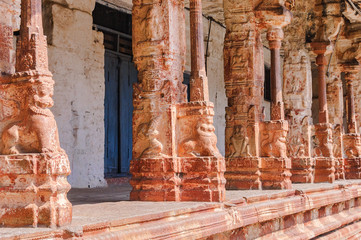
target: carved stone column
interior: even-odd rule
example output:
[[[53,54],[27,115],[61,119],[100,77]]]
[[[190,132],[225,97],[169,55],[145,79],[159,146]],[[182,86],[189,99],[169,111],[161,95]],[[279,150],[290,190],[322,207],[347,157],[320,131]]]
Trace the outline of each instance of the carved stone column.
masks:
[[[361,138],[357,130],[357,124],[355,115],[354,86],[355,82],[359,81],[359,74],[360,66],[358,62],[354,61],[353,63],[347,63],[342,65],[343,72],[345,73],[346,88],[347,98],[347,124],[348,130],[347,134],[344,134],[343,137],[345,156],[345,174],[347,179],[359,179],[361,176]]]
[[[225,136],[226,160],[227,170],[226,174],[227,184],[227,189],[262,189],[260,178],[260,167],[259,126],[262,116],[262,109],[264,77],[264,70],[263,47],[261,40],[261,29],[257,26],[254,9],[256,5],[256,1],[252,1],[246,0],[240,1],[224,0],[226,31],[224,50],[224,74],[226,93],[228,100],[228,105],[226,108],[226,125]]]
[[[292,161],[291,180],[294,183],[312,183],[314,179],[314,162],[312,157],[311,148],[312,106],[312,81],[311,62],[308,49],[306,47],[306,39],[299,36],[306,36],[307,29],[305,27],[309,21],[309,14],[314,4],[308,1],[296,1],[295,6],[296,11],[294,12],[292,21],[289,25],[285,27],[283,75],[283,93],[285,105],[285,118],[289,123],[289,131],[287,137],[287,144],[288,156]]]
[[[134,86],[133,139],[133,159],[131,163],[131,172],[133,176],[131,182],[133,189],[130,196],[131,200],[158,201],[223,201],[225,194],[225,180],[223,176],[225,169],[224,160],[221,156],[216,146],[217,140],[213,123],[213,104],[208,101],[208,84],[204,69],[201,45],[203,41],[201,35],[201,7],[200,2],[191,2],[192,38],[197,38],[192,40],[192,102],[187,103],[186,86],[182,85],[185,55],[185,33],[184,6],[183,1],[155,1],[133,0],[133,47],[134,61],[139,72],[139,83]]]
[[[52,95],[54,82],[48,68],[47,45],[46,38],[43,34],[41,6],[41,0],[21,0],[21,23],[20,34],[17,45],[15,75],[0,76],[1,106],[4,114],[1,120],[1,141],[0,170],[1,185],[0,192],[0,205],[1,211],[0,224],[7,226],[43,225],[50,226],[62,226],[71,222],[72,214],[72,207],[66,196],[70,186],[67,181],[67,176],[71,173],[67,155],[60,147],[57,126],[53,115],[49,108],[53,105]]]
[[[290,177],[291,161],[287,155],[287,135],[289,128],[288,121],[284,120],[284,106],[282,88],[281,68],[280,55],[281,42],[284,37],[282,28],[290,23],[292,16],[289,10],[283,5],[281,1],[273,0],[263,2],[256,8],[258,20],[260,26],[267,29],[267,38],[271,51],[271,121],[262,122],[260,129],[261,155],[261,179],[263,188],[272,188],[288,189],[292,188]]]
[[[335,178],[335,161],[333,152],[332,126],[329,122],[327,103],[326,80],[326,69],[327,61],[326,56],[330,51],[330,42],[314,42],[310,45],[312,45],[313,51],[317,54],[316,63],[318,67],[318,85],[319,107],[319,123],[315,125],[315,144],[314,148],[315,164],[315,182],[334,182]]]
[[[342,142],[344,132],[343,129],[343,120],[344,106],[343,89],[341,77],[341,72],[340,68],[337,63],[338,60],[334,53],[334,57],[328,61],[332,61],[331,62],[328,73],[326,77],[327,95],[327,105],[329,121],[332,127],[332,132],[333,148],[332,150],[335,161],[335,178],[336,180],[345,178],[344,173],[343,144],[343,140]]]

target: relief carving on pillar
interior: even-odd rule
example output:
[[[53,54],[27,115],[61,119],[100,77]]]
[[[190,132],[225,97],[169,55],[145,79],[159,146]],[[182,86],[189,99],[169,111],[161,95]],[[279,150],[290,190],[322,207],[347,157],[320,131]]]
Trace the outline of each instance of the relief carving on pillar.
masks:
[[[1,153],[6,154],[35,153],[45,153],[64,152],[60,147],[57,126],[53,115],[49,109],[53,106],[52,94],[53,96],[53,80],[44,81],[41,82],[37,82],[27,86],[27,97],[25,100],[25,107],[21,112],[21,121],[15,123],[11,123],[5,127],[1,137],[3,147]]]
[[[344,152],[348,159],[353,159],[359,157],[361,157],[361,136],[358,134],[346,134],[343,136],[344,146]]]
[[[262,123],[263,128],[261,132],[263,132],[263,134],[261,140],[261,146],[262,156],[267,157],[277,157],[286,158],[287,156],[287,139],[286,139],[288,131],[288,123],[285,121],[272,121],[270,122],[266,122]]]
[[[215,134],[215,129],[213,125],[213,116],[205,116],[203,117],[199,117],[198,121],[194,122],[191,128],[193,129],[192,133],[192,137],[183,141],[180,145],[178,151],[178,156],[183,157],[194,157],[209,156],[222,157],[216,145],[217,143],[217,138]]]
[[[162,154],[163,146],[162,144],[157,138],[160,132],[156,129],[159,128],[159,121],[162,117],[158,116],[152,119],[148,122],[141,123],[138,127],[136,131],[136,139],[137,139],[136,143],[134,147],[135,150],[142,149],[138,151],[140,152],[139,158],[155,158],[165,156]]]
[[[343,150],[342,149],[343,144],[342,140],[343,130],[341,125],[340,124],[336,124],[333,129],[333,134],[332,132],[333,140],[333,156],[338,158],[342,158],[343,154],[342,153]]]
[[[251,156],[250,152],[249,139],[247,136],[247,132],[245,128],[241,125],[237,125],[239,126],[234,126],[232,136],[230,137],[230,141],[229,145],[230,153],[229,157],[246,157]]]
[[[133,84],[133,103],[134,107],[133,120],[133,159],[142,158],[157,158],[169,156],[169,144],[163,144],[170,142],[168,139],[167,134],[170,130],[169,120],[170,118],[169,111],[170,105],[168,104],[172,102],[172,95],[174,87],[170,81],[162,81],[162,87],[156,91],[147,91],[142,88],[142,84]]]
[[[329,124],[316,124],[315,127],[315,136],[313,137],[314,143],[313,141],[314,156],[317,157],[333,157],[333,146],[334,146],[333,142],[331,125]]]
[[[290,121],[290,130],[287,137],[287,142],[288,156],[291,157],[303,158],[304,157],[309,157],[309,147],[310,139],[307,138],[310,136],[310,132],[309,117],[307,116],[300,120],[296,118],[293,118],[293,121]],[[290,118],[288,115],[287,119],[289,120]]]
[[[147,42],[158,42],[158,43],[164,39],[166,31],[164,28],[165,22],[164,14],[162,14],[162,10],[161,1],[155,1],[151,4],[143,4],[140,6],[136,4],[133,10],[133,15],[135,16],[133,20],[134,21],[133,25],[139,26],[135,30],[136,40],[137,44],[141,44]]]

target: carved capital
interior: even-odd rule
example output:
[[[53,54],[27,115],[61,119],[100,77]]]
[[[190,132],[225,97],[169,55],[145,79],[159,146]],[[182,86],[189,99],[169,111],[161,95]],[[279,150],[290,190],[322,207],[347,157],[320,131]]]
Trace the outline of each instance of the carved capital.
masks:
[[[281,42],[284,38],[284,33],[282,29],[283,28],[277,27],[273,28],[268,29],[267,34],[267,39],[269,42],[270,48],[273,49],[280,49],[282,44],[282,42]]]

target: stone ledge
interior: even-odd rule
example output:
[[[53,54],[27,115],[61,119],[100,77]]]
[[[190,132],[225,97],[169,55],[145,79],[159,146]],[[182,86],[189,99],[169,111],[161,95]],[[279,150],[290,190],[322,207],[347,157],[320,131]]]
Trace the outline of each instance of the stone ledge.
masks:
[[[102,237],[109,239],[133,239],[168,238],[172,237],[194,239],[203,238],[222,233],[241,231],[251,238],[252,231],[247,230],[258,226],[259,234],[250,239],[269,235],[269,223],[273,221],[279,221],[279,229],[272,229],[275,234],[282,234],[287,231],[293,232],[292,228],[296,229],[301,226],[311,226],[315,223],[321,223],[320,229],[315,228],[313,237],[330,232],[350,223],[357,221],[361,218],[361,180],[341,181],[334,184],[300,184],[294,185],[295,190],[257,191],[227,191],[227,201],[223,203],[175,203],[129,202],[105,203],[100,204],[75,206],[73,222],[71,226],[55,230],[41,228],[32,230],[29,234],[27,229],[20,229],[0,228],[0,239],[15,239],[15,237],[44,239],[49,238],[64,238],[83,237],[87,239],[98,239]],[[330,223],[335,218],[334,222]]]

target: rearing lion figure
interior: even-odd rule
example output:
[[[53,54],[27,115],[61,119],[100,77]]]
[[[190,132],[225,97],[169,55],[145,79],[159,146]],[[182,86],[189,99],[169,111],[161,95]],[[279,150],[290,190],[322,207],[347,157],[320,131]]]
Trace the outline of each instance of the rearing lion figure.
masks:
[[[53,102],[52,98],[53,92],[53,81],[45,81],[41,82],[38,82],[29,87],[25,104],[26,108],[23,110],[22,117],[22,121],[10,124],[3,132],[1,137],[3,144],[2,154],[8,155],[9,154],[32,153],[39,153],[60,152],[64,151],[60,147],[57,125],[53,115],[49,108],[53,106]]]

